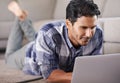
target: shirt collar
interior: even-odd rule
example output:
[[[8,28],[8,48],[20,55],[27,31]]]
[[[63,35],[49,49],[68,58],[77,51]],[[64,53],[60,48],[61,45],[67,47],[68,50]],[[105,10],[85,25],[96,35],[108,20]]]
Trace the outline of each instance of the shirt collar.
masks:
[[[68,30],[66,26],[64,26],[64,36],[68,46],[69,46],[70,49],[73,49],[77,51],[77,50],[81,50],[79,49],[83,46],[80,46],[80,48],[76,49],[74,47],[70,41],[70,40],[68,36]]]

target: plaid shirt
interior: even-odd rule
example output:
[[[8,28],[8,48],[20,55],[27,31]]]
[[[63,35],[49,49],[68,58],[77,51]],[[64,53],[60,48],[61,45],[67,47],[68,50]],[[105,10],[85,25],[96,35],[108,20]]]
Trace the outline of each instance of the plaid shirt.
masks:
[[[36,36],[36,40],[32,42],[28,45],[26,53],[25,64],[23,70],[26,73],[34,75],[40,75],[44,78],[47,79],[50,74],[53,70],[57,69],[61,69],[65,71],[66,72],[72,72],[73,70],[74,62],[76,57],[80,56],[93,55],[98,55],[102,53],[102,52],[103,34],[101,29],[96,26],[96,30],[95,34],[89,42],[88,45],[84,46],[80,46],[79,49],[75,49],[71,43],[68,37],[68,34],[66,26],[64,21],[58,21],[56,22],[52,22],[45,25],[40,29]]]

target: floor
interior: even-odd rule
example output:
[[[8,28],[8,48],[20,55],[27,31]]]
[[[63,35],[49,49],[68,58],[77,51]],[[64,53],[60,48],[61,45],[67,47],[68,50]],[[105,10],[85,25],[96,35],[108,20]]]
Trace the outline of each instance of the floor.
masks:
[[[10,68],[6,65],[4,60],[5,56],[4,58],[5,52],[4,51],[0,51],[0,83],[17,83],[15,82],[24,83],[47,83],[43,80],[39,80],[42,78],[38,76],[27,75],[22,72],[22,71]]]

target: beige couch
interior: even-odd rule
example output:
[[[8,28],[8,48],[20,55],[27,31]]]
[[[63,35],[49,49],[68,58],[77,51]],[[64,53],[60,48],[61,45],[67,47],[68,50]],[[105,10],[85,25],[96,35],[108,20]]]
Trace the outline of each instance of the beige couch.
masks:
[[[104,45],[103,50],[104,54],[115,53],[120,53],[120,25],[119,27],[120,23],[120,17],[116,17],[112,18],[100,18],[98,21],[99,24],[102,28],[103,26],[104,40]]]
[[[100,20],[99,19],[98,23],[102,28],[103,26],[104,34],[104,49],[103,47],[104,53],[115,53],[120,52],[120,37],[119,39],[120,30],[119,26],[120,22],[120,9],[119,11],[120,5],[119,6],[120,0],[115,0],[115,2],[112,1],[114,0],[94,0],[98,5],[101,11],[101,15],[99,16]],[[24,9],[28,10],[29,14],[29,16],[32,20],[36,31],[44,24],[50,21],[56,20],[65,19],[65,15],[66,11],[65,10],[66,6],[70,0],[17,0],[21,7]],[[3,10],[0,13],[0,49],[2,48],[6,48],[7,41],[11,28],[13,24],[13,20],[16,18],[7,10],[7,6],[10,1],[13,1],[11,0],[0,0],[0,10]]]

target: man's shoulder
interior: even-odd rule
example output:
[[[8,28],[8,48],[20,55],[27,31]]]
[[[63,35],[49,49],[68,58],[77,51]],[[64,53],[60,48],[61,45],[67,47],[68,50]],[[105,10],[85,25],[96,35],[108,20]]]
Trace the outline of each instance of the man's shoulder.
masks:
[[[103,37],[103,29],[101,27],[97,26],[96,25],[96,29],[95,36],[102,37]]]
[[[103,29],[99,26],[96,26],[96,31],[103,33]]]
[[[62,20],[55,20],[57,21],[52,21],[48,23],[47,23],[41,27],[43,28],[39,29],[42,31],[49,32],[47,31],[52,30],[56,29],[56,30],[64,27],[62,26],[65,26],[65,22]]]
[[[53,21],[46,24],[42,27],[41,28],[38,32],[36,38],[37,39],[43,38],[45,40],[51,40],[49,41],[53,40],[51,41],[57,41],[57,42],[61,41],[62,40],[61,37],[63,36],[62,31],[63,33],[63,29],[65,25],[65,22],[60,20],[61,21]],[[58,41],[58,40],[59,40],[60,41]]]
[[[101,27],[97,26],[96,25],[96,30],[94,35],[92,39],[93,41],[92,42],[96,41],[94,40],[99,40],[103,39],[103,31]]]
[[[53,21],[46,24],[42,26],[40,30],[38,32],[37,36],[46,36],[50,38],[53,38],[53,35],[55,37],[59,35],[59,37],[63,35],[62,33],[63,31],[64,25],[65,27],[65,22],[61,20],[57,21]]]

